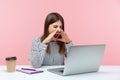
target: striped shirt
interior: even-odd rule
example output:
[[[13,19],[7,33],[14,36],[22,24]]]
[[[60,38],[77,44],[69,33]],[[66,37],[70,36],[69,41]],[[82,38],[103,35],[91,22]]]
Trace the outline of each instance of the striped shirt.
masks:
[[[31,61],[32,65],[34,68],[38,68],[42,66],[46,66],[57,65],[63,65],[64,63],[64,61],[65,55],[63,55],[59,54],[58,50],[59,52],[59,45],[58,47],[57,42],[50,42],[50,48],[51,52],[49,55],[46,51],[48,45],[41,43],[40,38],[41,37],[37,37],[32,40],[31,55],[29,55],[28,59]],[[65,44],[66,51],[65,54],[66,54],[66,56],[69,51],[70,46],[71,46],[74,44],[71,42],[67,44]]]

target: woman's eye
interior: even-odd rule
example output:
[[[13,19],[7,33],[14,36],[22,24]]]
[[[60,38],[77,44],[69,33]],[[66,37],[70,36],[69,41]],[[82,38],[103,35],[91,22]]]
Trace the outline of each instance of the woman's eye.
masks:
[[[62,26],[59,27],[62,29]]]
[[[55,25],[52,27],[56,28],[59,27]]]

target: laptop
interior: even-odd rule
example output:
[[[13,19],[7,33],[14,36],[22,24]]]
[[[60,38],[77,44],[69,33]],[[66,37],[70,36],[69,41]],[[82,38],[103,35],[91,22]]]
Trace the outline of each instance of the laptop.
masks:
[[[69,53],[67,55],[66,62],[64,66],[65,67],[57,68],[48,69],[48,71],[56,74],[64,76],[78,74],[83,73],[87,73],[96,72],[98,71],[101,64],[102,59],[104,52],[105,48],[105,44],[98,44],[94,45],[81,45],[71,46],[69,50]]]

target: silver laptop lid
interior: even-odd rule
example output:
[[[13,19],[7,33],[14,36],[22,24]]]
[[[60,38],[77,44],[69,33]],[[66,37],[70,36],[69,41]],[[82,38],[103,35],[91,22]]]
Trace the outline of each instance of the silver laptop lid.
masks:
[[[105,47],[105,44],[99,44],[97,45],[84,45],[72,46],[70,49],[68,54],[67,55],[66,63],[64,69],[63,75],[67,75],[81,73],[91,72],[95,72],[98,71],[98,70],[100,66],[101,62]]]

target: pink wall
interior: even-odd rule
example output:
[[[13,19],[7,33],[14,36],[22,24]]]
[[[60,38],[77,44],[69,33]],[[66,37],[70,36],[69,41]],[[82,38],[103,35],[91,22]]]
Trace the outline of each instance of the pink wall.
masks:
[[[64,16],[65,22],[66,31],[76,45],[79,44],[97,44],[104,43],[108,46],[106,46],[105,54],[103,59],[102,64],[111,65],[120,65],[120,57],[119,59],[120,53],[120,25],[120,1],[118,0],[0,0],[0,64],[5,64],[5,57],[10,56],[14,56],[14,55],[18,57],[17,64],[30,64],[29,60],[28,62],[27,56],[30,54],[31,42],[32,38],[43,34],[43,26],[44,20],[46,16],[49,12],[54,12],[54,11],[58,12]]]

